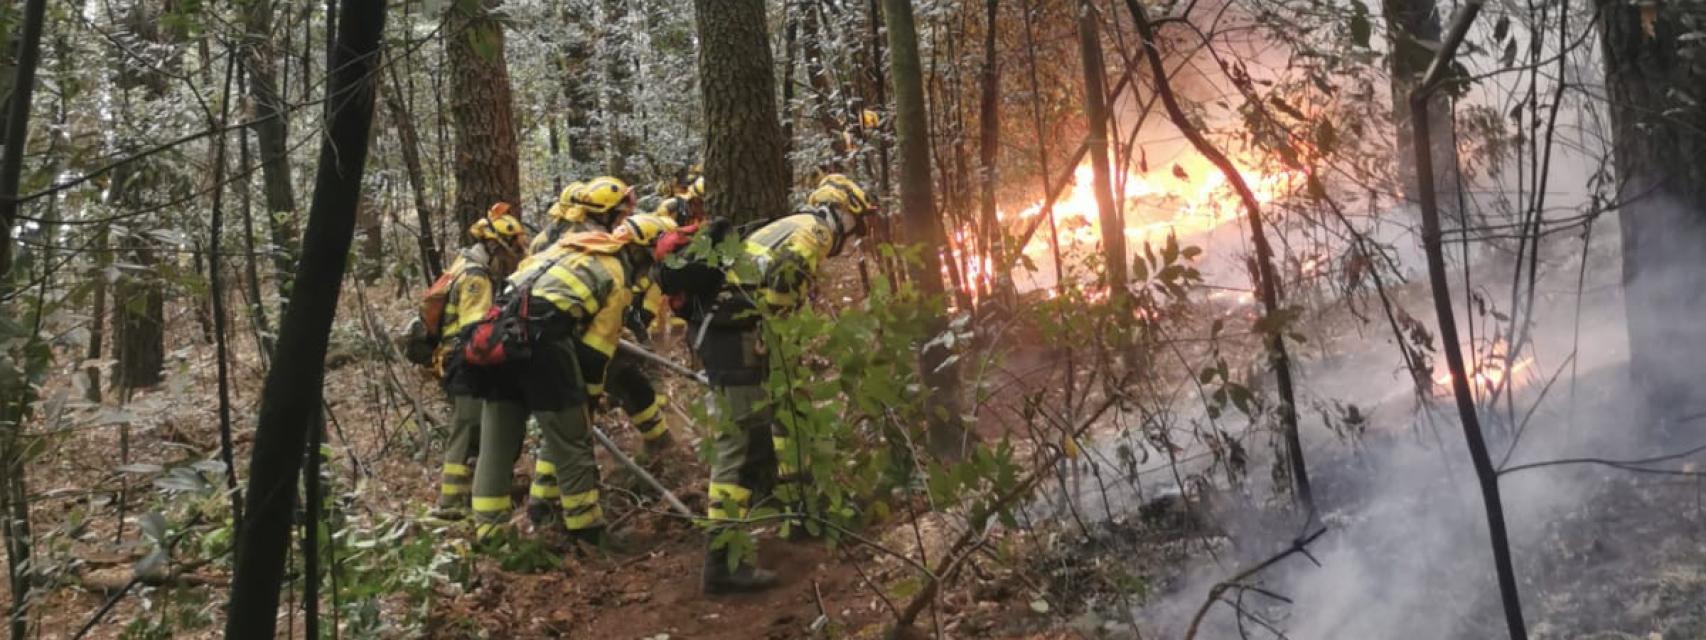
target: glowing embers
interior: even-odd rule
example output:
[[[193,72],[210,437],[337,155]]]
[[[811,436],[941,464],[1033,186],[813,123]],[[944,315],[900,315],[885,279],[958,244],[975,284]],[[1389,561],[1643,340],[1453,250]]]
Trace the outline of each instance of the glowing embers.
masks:
[[[1480,355],[1478,361],[1473,364],[1469,374],[1471,390],[1478,396],[1514,391],[1531,383],[1533,376],[1525,373],[1535,363],[1532,355],[1509,363],[1508,348],[1504,340],[1498,340],[1489,353]],[[1436,365],[1433,379],[1435,395],[1448,396],[1453,393],[1452,384],[1453,378],[1442,356]]]

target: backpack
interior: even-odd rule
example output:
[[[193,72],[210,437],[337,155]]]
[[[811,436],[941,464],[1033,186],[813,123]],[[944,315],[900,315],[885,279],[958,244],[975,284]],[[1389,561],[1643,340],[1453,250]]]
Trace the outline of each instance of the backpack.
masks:
[[[438,278],[423,295],[416,315],[405,328],[402,339],[402,349],[407,360],[417,365],[430,366],[441,341],[444,314],[457,274],[447,272]]]
[[[486,313],[481,319],[465,327],[461,333],[463,361],[468,365],[487,367],[526,360],[531,357],[533,338],[530,326],[530,304],[532,285],[569,254],[564,254],[510,289]]]

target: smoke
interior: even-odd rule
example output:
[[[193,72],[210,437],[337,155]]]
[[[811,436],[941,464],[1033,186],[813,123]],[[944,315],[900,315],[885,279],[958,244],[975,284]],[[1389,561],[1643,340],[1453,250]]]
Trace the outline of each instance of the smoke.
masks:
[[[1393,374],[1396,349],[1378,341],[1349,338],[1325,348],[1336,355],[1302,365],[1302,388],[1316,398],[1357,403],[1367,411],[1372,427],[1354,448],[1339,440],[1314,421],[1305,421],[1307,455],[1327,533],[1309,547],[1309,555],[1294,554],[1245,584],[1261,591],[1232,588],[1222,598],[1240,603],[1248,618],[1224,601],[1212,607],[1198,638],[1276,637],[1266,624],[1294,639],[1383,638],[1450,640],[1503,636],[1504,628],[1481,495],[1449,396],[1420,403]],[[1626,336],[1614,229],[1595,240],[1580,305],[1580,333],[1576,325],[1575,268],[1543,273],[1532,354],[1537,364],[1516,379],[1513,398],[1482,409],[1483,425],[1496,465],[1510,466],[1569,457],[1631,458],[1682,449],[1639,422],[1639,396],[1628,381]],[[1611,473],[1598,467],[1558,466],[1517,472],[1501,479],[1504,509],[1530,625],[1544,618],[1542,603],[1580,586],[1548,583],[1542,576],[1559,576],[1554,524],[1583,508]],[[1248,500],[1216,500],[1212,518],[1232,542],[1232,552],[1193,568],[1168,594],[1139,611],[1146,637],[1181,638],[1212,587],[1243,569],[1282,552],[1303,532],[1295,514],[1245,506]],[[1427,309],[1423,287],[1410,287],[1406,307]],[[1477,273],[1477,281],[1496,282],[1500,275]],[[1249,489],[1255,499],[1268,488]],[[1460,324],[1471,314],[1459,308]]]

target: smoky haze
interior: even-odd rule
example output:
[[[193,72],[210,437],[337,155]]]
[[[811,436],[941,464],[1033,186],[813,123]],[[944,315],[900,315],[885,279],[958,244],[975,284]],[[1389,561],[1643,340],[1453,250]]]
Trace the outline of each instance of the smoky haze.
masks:
[[[1311,422],[1307,454],[1327,533],[1309,547],[1314,560],[1295,554],[1250,583],[1293,601],[1289,604],[1255,592],[1244,592],[1242,606],[1294,639],[1383,638],[1438,640],[1502,637],[1504,631],[1481,498],[1449,396],[1419,402],[1392,375],[1395,353],[1391,346],[1371,339],[1358,349],[1353,340],[1327,347],[1346,354],[1305,364],[1302,385],[1311,396],[1359,403],[1371,417],[1369,430],[1352,448]],[[1579,305],[1581,327],[1577,335],[1576,269],[1561,266],[1541,275],[1530,367],[1514,377],[1515,398],[1481,410],[1495,464],[1505,467],[1566,458],[1636,459],[1699,447],[1701,429],[1685,424],[1662,430],[1643,417],[1641,394],[1631,385],[1615,217],[1598,225]],[[1606,557],[1564,554],[1567,521],[1604,506],[1594,504],[1606,483],[1631,472],[1574,464],[1523,470],[1501,478],[1504,505],[1526,611],[1536,637],[1569,637],[1610,628],[1627,603],[1591,601],[1579,579],[1586,572],[1632,573],[1642,570],[1623,563],[1642,554],[1641,543],[1612,536],[1592,542]],[[1247,499],[1212,500],[1213,519],[1231,541],[1231,551],[1192,570],[1167,597],[1145,608],[1138,617],[1157,625],[1145,637],[1180,638],[1213,584],[1284,549],[1300,530],[1295,515],[1276,515],[1275,510],[1228,506],[1249,503]],[[1219,603],[1207,618],[1198,638],[1240,637],[1240,623],[1231,606]],[[1548,626],[1562,600],[1584,609],[1605,608],[1603,629],[1575,620]],[[1669,523],[1660,535],[1698,540],[1698,504],[1691,504],[1694,525]],[[1274,637],[1247,619],[1241,626],[1254,637]],[[1475,280],[1491,284],[1505,276],[1489,268]],[[1672,286],[1699,287],[1698,277]],[[1253,497],[1271,489],[1250,488]],[[1687,460],[1663,466],[1680,469]],[[1460,323],[1470,314],[1458,308]]]

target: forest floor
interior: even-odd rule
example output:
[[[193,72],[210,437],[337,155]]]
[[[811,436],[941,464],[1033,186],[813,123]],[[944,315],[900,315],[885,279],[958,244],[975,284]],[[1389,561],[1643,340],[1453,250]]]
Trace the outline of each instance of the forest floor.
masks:
[[[411,295],[365,287],[346,290],[327,376],[338,549],[339,600],[325,599],[321,615],[337,617],[340,637],[723,639],[882,636],[894,612],[919,585],[918,573],[905,562],[863,545],[780,541],[760,530],[762,558],[784,578],[779,589],[755,595],[704,597],[699,588],[705,541],[702,532],[663,511],[601,454],[613,521],[638,553],[620,557],[552,557],[550,566],[505,569],[503,558],[459,556],[460,528],[436,525],[425,516],[436,495],[437,462],[432,420],[420,420],[416,406],[443,420],[447,410],[433,382],[405,365],[382,358],[370,335],[405,318]],[[218,423],[213,348],[203,342],[190,308],[173,316],[167,382],[124,403],[80,404],[75,365],[65,366],[47,386],[36,432],[53,434],[29,470],[37,565],[45,586],[30,612],[42,639],[72,638],[110,598],[115,603],[88,638],[219,637],[230,529],[199,519],[221,497],[195,485],[224,482],[204,464],[218,455]],[[1176,611],[1200,606],[1204,575],[1223,580],[1276,541],[1273,532],[1221,525],[1235,517],[1165,495],[1109,508],[1105,518],[1030,517],[1031,529],[1001,531],[918,626],[947,637],[1014,638],[1137,637],[1177,638]],[[1534,523],[1540,552],[1521,556],[1535,638],[1677,640],[1706,637],[1706,522],[1699,479],[1597,473],[1575,502]],[[263,370],[250,334],[233,340],[232,398],[239,467],[248,459]],[[888,549],[934,561],[956,534],[943,515],[926,513],[894,521],[868,534]],[[703,506],[704,463],[687,453],[704,434],[672,415],[685,446],[663,478],[695,510]],[[1436,637],[1470,639],[1497,622],[1495,600],[1471,588],[1463,629]],[[165,579],[127,589],[135,564],[161,546],[172,547]],[[855,271],[843,265],[822,295],[831,305],[855,299],[859,287]],[[294,638],[303,632],[299,575],[293,575],[282,625]],[[1017,348],[1007,363],[1019,374],[1049,363],[1052,351]],[[604,427],[630,450],[637,448],[631,428],[607,415]],[[1352,523],[1377,509],[1350,501],[1330,522]],[[679,380],[663,378],[670,397],[690,403],[701,393]],[[1317,331],[1357,335],[1342,308]],[[1323,458],[1325,492],[1334,492],[1333,471],[1346,458]],[[1425,290],[1411,286],[1398,299],[1420,300]],[[526,456],[517,469],[517,489],[527,482]],[[994,419],[978,427],[995,435],[1004,426]],[[1036,388],[1060,383],[1046,376],[1029,380]],[[1274,502],[1255,499],[1257,511],[1271,511]],[[1312,615],[1299,604],[1292,621]],[[1329,632],[1300,638],[1350,637]],[[1353,473],[1339,483],[1365,482]]]

